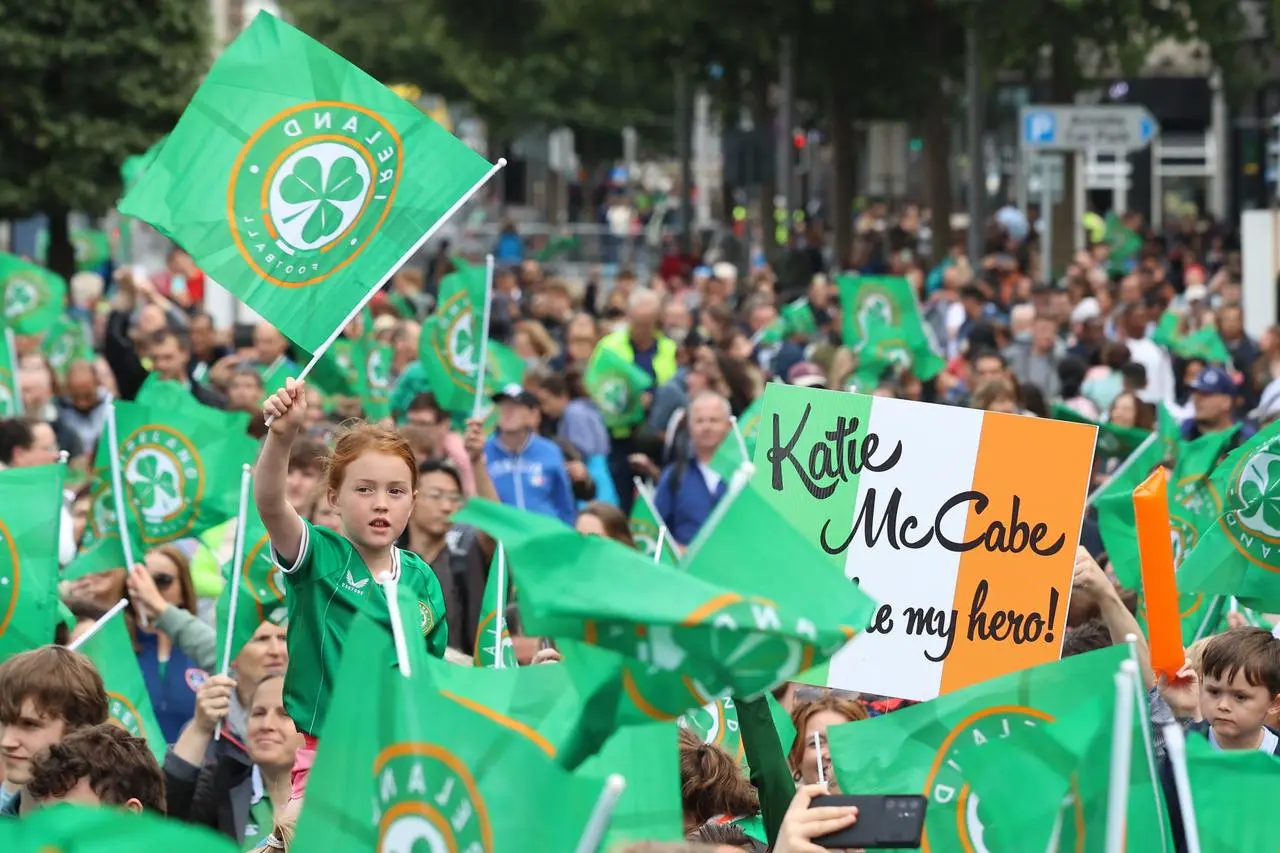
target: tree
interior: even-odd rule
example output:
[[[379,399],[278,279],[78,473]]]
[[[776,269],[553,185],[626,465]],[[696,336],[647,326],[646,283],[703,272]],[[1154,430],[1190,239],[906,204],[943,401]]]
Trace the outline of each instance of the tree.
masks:
[[[126,157],[143,152],[176,123],[209,59],[207,5],[184,0],[69,0],[54,4],[14,0],[0,0],[0,169],[0,217],[23,217],[43,212],[49,219],[49,266],[67,276],[76,270],[66,222],[69,211],[103,214],[118,200],[121,187],[119,169]]]

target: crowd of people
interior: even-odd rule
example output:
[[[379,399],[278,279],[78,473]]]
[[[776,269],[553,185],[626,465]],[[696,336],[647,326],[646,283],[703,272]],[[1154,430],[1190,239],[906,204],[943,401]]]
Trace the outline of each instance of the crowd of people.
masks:
[[[68,454],[69,481],[59,559],[73,560],[92,510],[94,457],[112,400],[133,400],[150,377],[180,384],[202,405],[250,414],[249,435],[261,440],[253,497],[288,592],[288,622],[263,620],[223,675],[213,603],[224,586],[233,540],[225,528],[146,550],[132,568],[63,581],[58,592],[72,620],[59,641],[0,660],[0,813],[18,818],[47,803],[107,804],[204,825],[248,849],[289,850],[349,625],[360,612],[389,624],[383,578],[411,589],[419,602],[425,641],[432,655],[470,665],[497,543],[482,531],[452,521],[465,502],[477,497],[557,518],[581,533],[639,546],[629,520],[639,499],[635,479],[648,482],[658,520],[677,552],[692,542],[730,486],[711,462],[769,382],[1149,430],[1171,417],[1186,440],[1232,430],[1223,455],[1280,417],[1280,326],[1255,339],[1244,331],[1239,249],[1212,229],[1153,235],[1133,216],[1123,224],[1142,237],[1142,251],[1121,259],[1104,239],[1079,252],[1060,278],[1036,281],[1035,233],[1015,238],[993,221],[984,258],[967,258],[959,247],[932,261],[916,255],[914,209],[897,220],[861,220],[857,268],[830,264],[813,244],[796,245],[784,262],[745,269],[670,247],[659,274],[643,281],[627,269],[569,282],[507,243],[493,289],[490,338],[508,344],[524,363],[523,380],[495,393],[489,418],[448,411],[417,370],[422,326],[453,263],[443,250],[424,267],[404,267],[371,303],[372,335],[390,350],[390,416],[366,420],[361,398],[323,394],[309,381],[267,384],[307,358],[270,324],[224,329],[202,307],[205,279],[183,250],[174,249],[167,269],[148,276],[130,268],[81,272],[72,280],[66,316],[84,325],[95,353],[55,368],[36,336],[16,336],[21,414],[0,422],[0,467],[48,465]],[[783,735],[764,697],[736,700],[747,764],[686,730],[678,745],[684,830],[690,845],[636,841],[628,852],[725,849],[815,851],[813,839],[856,822],[856,809],[807,806],[827,789],[857,793],[856,781],[838,778],[824,749],[827,727],[867,720],[910,702],[785,682],[771,696],[794,728]],[[1229,630],[1198,642],[1178,685],[1148,679],[1154,718],[1170,714],[1219,749],[1256,749],[1280,757],[1280,639],[1232,614]],[[858,379],[859,351],[843,339],[837,273],[904,277],[946,367],[928,378],[896,365],[870,383]],[[146,689],[168,749],[158,762],[145,742],[112,725],[102,678],[85,657],[64,647],[121,599]],[[1131,592],[1120,587],[1092,512],[1085,519],[1064,656],[1141,635]],[[583,382],[594,357],[608,352],[651,377],[642,419],[611,426]],[[518,577],[507,616],[519,665],[556,665],[562,654],[551,640],[520,632]],[[813,324],[772,336],[784,304],[802,298]],[[1203,330],[1215,330],[1228,356],[1178,345]],[[1103,486],[1121,461],[1098,456],[1092,483]]]

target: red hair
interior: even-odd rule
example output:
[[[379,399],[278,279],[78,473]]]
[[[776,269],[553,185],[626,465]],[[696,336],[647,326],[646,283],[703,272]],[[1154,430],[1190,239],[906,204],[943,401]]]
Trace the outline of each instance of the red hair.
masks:
[[[412,491],[417,490],[419,476],[415,454],[408,441],[397,431],[365,422],[361,422],[343,429],[337,437],[333,452],[328,458],[325,472],[327,489],[332,492],[339,492],[348,466],[357,459],[367,453],[377,453],[396,456],[403,460],[409,471]]]

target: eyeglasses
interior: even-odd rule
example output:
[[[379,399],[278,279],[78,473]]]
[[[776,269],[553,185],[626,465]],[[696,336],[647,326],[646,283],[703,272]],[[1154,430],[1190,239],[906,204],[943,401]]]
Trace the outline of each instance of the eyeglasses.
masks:
[[[429,500],[450,503],[461,503],[464,496],[458,492],[449,492],[437,489],[423,490],[422,495]]]
[[[172,574],[161,573],[152,575],[152,579],[154,584],[158,590],[163,591],[172,586],[176,579]]]

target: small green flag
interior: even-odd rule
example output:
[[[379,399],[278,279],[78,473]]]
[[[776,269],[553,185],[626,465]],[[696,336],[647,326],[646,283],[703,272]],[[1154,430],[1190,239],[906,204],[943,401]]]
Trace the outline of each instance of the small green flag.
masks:
[[[916,296],[909,281],[902,277],[875,277],[839,276],[836,281],[840,293],[844,343],[855,351],[859,359],[854,378],[859,388],[873,389],[888,368],[908,369],[919,378],[927,381],[941,372],[946,365],[921,318]]]
[[[1269,851],[1276,847],[1276,830],[1272,812],[1280,798],[1280,758],[1257,750],[1225,751],[1216,749],[1203,737],[1189,736],[1186,745],[1187,769],[1200,839],[1200,849],[1208,853],[1234,853],[1238,851]]]
[[[730,480],[741,465],[753,461],[763,410],[763,395],[747,407],[738,419],[738,428],[742,433],[748,456],[743,458],[742,451],[736,436],[732,430],[726,435],[711,460],[710,467],[726,481]]]
[[[1178,575],[1179,588],[1184,591],[1236,596],[1246,606],[1265,612],[1280,611],[1280,531],[1280,422],[1269,426],[1229,455],[1213,473],[1212,482],[1223,496],[1223,512],[1201,537],[1180,568]]]
[[[297,828],[295,849],[350,853],[384,850],[496,851],[525,849],[532,838],[540,850],[574,850],[602,788],[595,780],[576,778],[554,762],[538,739],[491,710],[468,708],[435,690],[422,643],[408,643],[413,675],[406,677],[395,664],[391,633],[358,616],[347,637],[337,683],[320,740],[327,743],[317,754]],[[404,628],[413,637],[416,623]]]
[[[234,660],[245,644],[264,621],[279,625],[287,621],[285,600],[287,588],[279,568],[271,558],[269,536],[251,500],[246,513],[243,555],[232,636],[230,660]],[[225,581],[216,605],[217,648],[220,666],[229,623],[233,584],[231,574],[236,568],[230,561],[224,568]]]
[[[487,179],[490,164],[408,102],[324,46],[267,13],[261,13],[217,59],[167,140],[119,205],[120,213],[145,221],[190,252],[202,270],[304,348],[313,353]]]
[[[74,580],[91,574],[128,569],[117,523],[117,513],[109,468],[95,470],[92,478],[89,513],[76,556],[62,571],[63,580]],[[131,527],[131,544],[134,548],[134,558],[138,560],[142,556],[136,534]],[[136,524],[136,519],[131,519],[131,525]]]
[[[83,360],[92,362],[96,358],[96,354],[83,324],[69,317],[63,316],[54,321],[45,332],[41,342],[41,352],[48,360],[52,368],[59,378],[65,378],[67,369],[75,361]]]
[[[1190,333],[1184,333],[1181,329],[1182,318],[1172,310],[1168,310],[1162,315],[1152,336],[1153,341],[1169,350],[1174,355],[1183,359],[1195,359],[1211,364],[1230,366],[1232,362],[1231,354],[1216,329],[1210,324]]]
[[[578,776],[592,776],[601,781],[612,773],[622,774],[627,784],[612,815],[601,851],[615,850],[623,843],[639,841],[677,841],[683,838],[683,818],[677,724],[670,722],[651,723],[643,725],[629,726],[617,730],[608,740],[600,752],[579,767]]]
[[[0,662],[20,652],[52,642],[55,626],[59,619],[57,589],[65,464],[38,466],[0,470]]]
[[[16,255],[0,252],[0,301],[3,305],[3,317],[0,325],[6,325],[19,335],[39,334],[49,328],[62,317],[66,306],[67,284],[62,277],[43,267],[26,261]]]
[[[588,394],[597,406],[606,425],[609,429],[629,428],[641,422],[646,415],[642,395],[653,386],[654,381],[651,375],[612,350],[598,346],[590,359],[583,377],[583,384]]]
[[[74,229],[70,231],[69,238],[73,248],[77,270],[97,270],[111,259],[109,236],[105,232],[95,229]],[[42,229],[37,235],[36,258],[43,263],[47,261],[48,245],[48,230]]]
[[[814,316],[807,297],[802,298],[784,306],[777,319],[759,333],[758,342],[767,345],[779,343],[795,336],[810,338],[816,335],[818,330]]]
[[[630,530],[637,550],[652,560],[655,555],[660,535],[660,522],[642,494],[633,503],[629,523]],[[662,563],[673,567],[679,564],[679,557],[669,535],[663,538],[663,548]]]
[[[120,853],[124,851],[181,851],[185,853],[238,853],[240,848],[230,839],[209,829],[148,812],[132,814],[122,809],[62,804],[39,809],[18,819],[0,820],[0,848],[9,853]]]
[[[21,412],[21,394],[17,379],[17,359],[12,330],[7,328],[0,328],[0,418],[13,417]]]
[[[492,560],[483,594],[479,618],[476,630],[473,658],[476,667],[497,667],[500,647],[502,668],[518,666],[506,618],[509,577],[504,550],[500,545]],[[500,639],[498,635],[498,615],[501,611],[503,616]]]
[[[1095,454],[1098,459],[1124,459],[1134,452],[1150,435],[1152,431],[1136,427],[1124,427],[1106,422],[1095,421],[1082,415],[1074,409],[1062,403],[1052,403],[1050,416],[1055,419],[1096,426],[1098,430]]]
[[[121,614],[116,614],[77,649],[90,659],[101,674],[107,694],[110,721],[119,725],[134,736],[145,739],[158,761],[163,761],[166,749],[165,738],[156,719],[146,685],[126,622]]]

